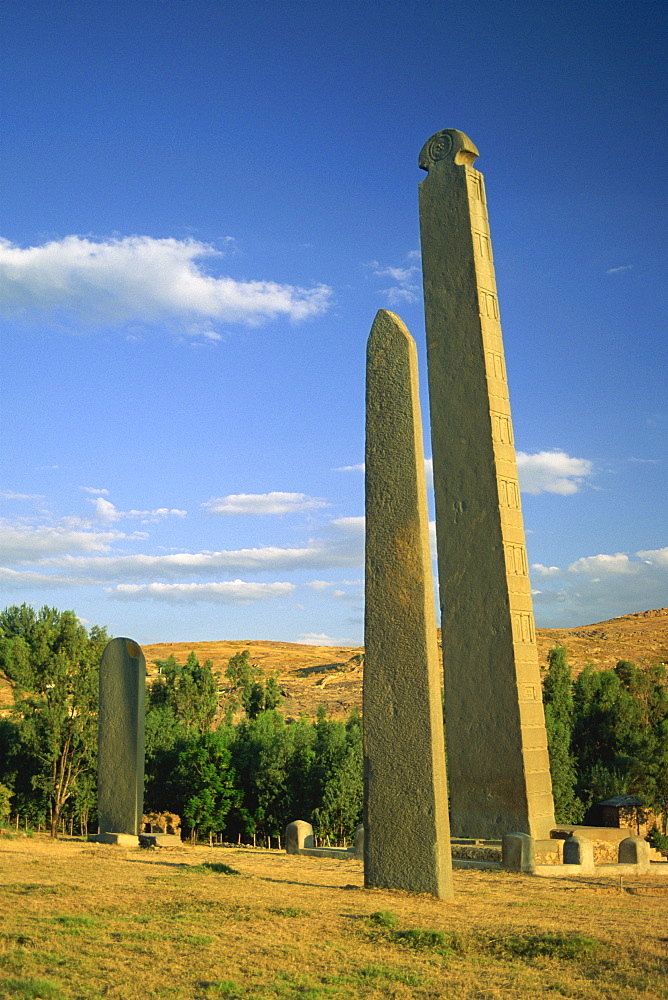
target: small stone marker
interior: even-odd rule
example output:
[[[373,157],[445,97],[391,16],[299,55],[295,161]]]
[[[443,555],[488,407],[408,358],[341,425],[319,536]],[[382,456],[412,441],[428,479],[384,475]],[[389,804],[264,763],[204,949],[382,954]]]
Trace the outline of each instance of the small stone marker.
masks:
[[[138,836],[143,811],[144,755],[144,730],[146,679],[145,659],[140,647],[132,640],[125,638],[114,638],[105,648],[100,665],[98,745],[98,806],[100,837],[111,834]]]
[[[422,439],[415,344],[402,321],[392,313],[380,309],[373,324],[367,350],[366,441],[366,488],[365,663],[363,680],[365,886],[399,889],[450,899],[453,894],[440,685]]]
[[[535,842],[528,834],[505,834],[502,839],[502,867],[510,871],[532,873],[535,868]]]
[[[635,864],[644,867],[649,867],[650,863],[650,846],[648,842],[639,837],[632,836],[625,839],[620,842],[619,847],[618,860],[620,864]]]
[[[285,833],[285,849],[288,854],[298,854],[301,849],[314,847],[313,828],[311,824],[301,820],[296,820],[287,825]]]
[[[483,177],[472,165],[479,153],[470,139],[459,130],[447,129],[435,134],[424,146],[418,164],[429,173],[420,185],[420,215],[429,381],[445,690],[445,717],[453,835],[497,839],[507,833],[522,832],[538,839],[550,837],[554,813],[529,578],[502,340]]]
[[[572,836],[565,840],[563,850],[563,863],[579,865],[586,872],[593,872],[595,864],[594,860],[593,845],[589,838]]]

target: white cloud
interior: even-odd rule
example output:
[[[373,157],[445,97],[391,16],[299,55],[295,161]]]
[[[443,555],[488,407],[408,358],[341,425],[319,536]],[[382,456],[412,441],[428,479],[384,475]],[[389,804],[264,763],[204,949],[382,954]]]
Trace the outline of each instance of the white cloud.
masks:
[[[69,531],[63,528],[6,528],[4,532],[5,562],[37,562],[40,568],[71,574],[77,583],[150,578],[175,579],[185,574],[203,576],[220,572],[280,572],[305,569],[318,570],[362,565],[364,558],[364,517],[350,517],[332,520],[318,536],[300,547],[267,546],[235,550],[180,552],[159,555],[142,554],[77,555],[72,552],[108,552],[112,541],[119,539],[138,539],[136,534],[129,536],[119,532]],[[0,529],[0,553],[2,549],[3,534]]]
[[[218,498],[213,498],[203,505],[210,514],[221,515],[277,515],[305,511],[330,506],[325,500],[308,496],[302,493],[274,492],[263,494],[242,494],[230,495]]]
[[[372,273],[378,277],[390,278],[395,284],[380,291],[387,296],[389,305],[397,305],[403,302],[413,303],[418,300],[419,286],[416,282],[421,267],[414,263],[407,266],[394,266],[382,265],[376,260],[369,262]],[[407,256],[409,260],[419,259],[415,256],[420,253],[412,250]]]
[[[6,563],[24,563],[67,554],[67,558],[76,558],[69,555],[73,552],[97,553],[110,551],[112,542],[127,537],[121,533],[114,531],[97,531],[75,530],[60,526],[40,526],[14,525],[0,521],[0,558]]]
[[[546,492],[568,495],[577,492],[585,479],[593,474],[593,463],[586,459],[571,457],[561,449],[530,454],[520,451],[516,453],[520,487],[523,492],[537,495]]]
[[[626,271],[633,269],[634,265],[622,265],[624,266],[619,266],[607,269],[605,273],[609,275]]]
[[[0,567],[0,590],[14,591],[18,589],[28,588],[53,589],[69,588],[80,582],[70,576],[60,576],[53,574],[40,573],[32,570],[17,570],[7,567]]]
[[[338,646],[342,644],[339,641],[325,633],[302,633],[297,640],[297,644],[302,644],[318,646]]]
[[[93,495],[105,496],[109,496],[109,490],[102,488],[96,488],[83,486],[79,488],[83,491]]]
[[[539,575],[545,577],[561,575],[562,571],[558,566],[551,566],[549,567],[539,563],[534,563],[531,567],[532,570]]]
[[[625,553],[617,553],[613,555],[603,554],[581,558],[569,565],[568,571],[572,573],[597,574],[622,574],[637,573],[640,568],[640,564],[632,562]]]
[[[356,472],[358,471],[365,472],[365,463],[363,462],[354,465],[350,465],[336,468],[332,471],[336,471],[347,472],[352,471]]]
[[[203,601],[230,604],[248,604],[273,598],[290,596],[296,587],[292,584],[284,582],[264,583],[248,582],[239,580],[207,583],[184,583],[168,584],[156,582],[149,584],[120,584],[115,587],[105,588],[110,595],[126,600],[151,599],[176,603],[189,603]]]
[[[37,246],[22,248],[0,237],[0,299],[4,318],[33,320],[47,318],[79,328],[123,325],[129,322],[145,324],[164,323],[176,325],[182,331],[215,339],[219,335],[211,329],[212,323],[243,323],[252,326],[284,315],[295,322],[321,315],[330,305],[332,290],[323,284],[310,289],[268,281],[243,281],[224,276],[214,277],[203,270],[202,261],[218,261],[224,254],[215,247],[192,239],[157,239],[143,235],[98,240],[72,235]]]
[[[539,624],[573,626],[605,620],[625,614],[665,606],[668,589],[668,546],[661,549],[638,551],[634,557],[624,553],[604,554],[582,557],[571,563],[565,572],[557,567],[543,567],[539,564],[532,565],[532,576],[537,572],[541,577],[541,590],[535,592],[534,601]],[[547,578],[547,586],[542,582]]]
[[[139,520],[142,524],[153,523],[172,516],[183,518],[187,515],[187,511],[178,509],[160,508],[152,510],[138,510],[122,511],[117,509],[113,503],[100,496],[94,499],[88,498],[89,502],[95,505],[95,515],[96,519],[105,523],[111,523],[123,518]]]
[[[647,564],[662,567],[668,567],[668,546],[659,549],[640,551],[636,553],[640,558],[644,560]]]
[[[326,590],[329,587],[333,585],[331,582],[319,580],[314,580],[307,583],[306,586],[318,592]]]

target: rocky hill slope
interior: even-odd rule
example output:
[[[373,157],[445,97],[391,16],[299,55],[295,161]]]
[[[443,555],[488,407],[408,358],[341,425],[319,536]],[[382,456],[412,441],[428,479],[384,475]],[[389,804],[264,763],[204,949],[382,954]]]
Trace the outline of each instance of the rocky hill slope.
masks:
[[[192,649],[200,660],[212,659],[215,671],[223,675],[229,658],[237,652],[248,648],[252,660],[268,674],[276,673],[286,698],[282,708],[287,716],[297,716],[301,711],[312,717],[321,703],[333,717],[345,717],[354,706],[361,708],[363,668],[357,655],[364,651],[361,647],[325,647],[259,640],[242,639],[211,642],[158,643],[143,647],[149,673],[152,677],[158,673],[153,661],[173,654],[178,662],[184,662]],[[565,644],[575,676],[590,662],[600,669],[613,667],[621,658],[639,663],[668,662],[668,608],[631,614],[596,624],[560,629],[537,629],[537,637],[540,666],[546,665],[548,650],[557,644]]]

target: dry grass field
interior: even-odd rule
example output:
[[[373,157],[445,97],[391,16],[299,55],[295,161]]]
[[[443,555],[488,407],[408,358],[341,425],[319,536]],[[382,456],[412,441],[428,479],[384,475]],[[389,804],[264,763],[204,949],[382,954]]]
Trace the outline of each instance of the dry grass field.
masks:
[[[37,837],[0,838],[0,997],[15,1000],[146,1000],[147,996],[172,1000],[252,1000],[351,1000],[355,998],[447,998],[451,1000],[520,1000],[547,996],[595,1000],[668,999],[668,884],[650,875],[620,882],[612,877],[549,880],[502,872],[455,872],[456,902],[447,905],[428,896],[364,889],[361,862],[292,857],[280,852],[246,848],[204,847],[145,851],[95,845],[73,839],[54,842]]]

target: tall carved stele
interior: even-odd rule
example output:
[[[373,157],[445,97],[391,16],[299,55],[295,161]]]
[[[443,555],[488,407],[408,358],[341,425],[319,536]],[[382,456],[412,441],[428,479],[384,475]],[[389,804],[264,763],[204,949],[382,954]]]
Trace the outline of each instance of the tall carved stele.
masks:
[[[144,733],[146,677],[145,660],[141,648],[133,640],[118,637],[110,641],[105,648],[100,665],[99,686],[98,761],[98,808],[100,832],[138,836],[143,809],[145,738]]]
[[[440,682],[426,496],[415,343],[400,318],[382,309],[373,322],[367,352],[365,509],[366,513],[365,651],[363,698],[364,730],[364,767],[365,885],[432,894],[442,899],[452,899],[452,880]]]
[[[472,165],[479,153],[469,138],[458,130],[447,129],[436,133],[423,147],[418,165],[429,173],[419,186],[423,269],[445,689],[445,715],[452,826],[454,835],[495,838],[514,831],[545,839],[555,823],[532,605],[497,295],[483,177]]]

